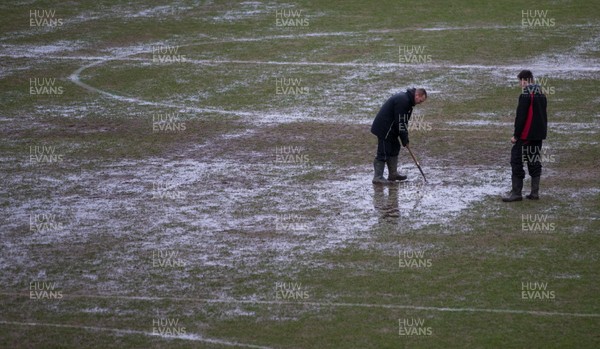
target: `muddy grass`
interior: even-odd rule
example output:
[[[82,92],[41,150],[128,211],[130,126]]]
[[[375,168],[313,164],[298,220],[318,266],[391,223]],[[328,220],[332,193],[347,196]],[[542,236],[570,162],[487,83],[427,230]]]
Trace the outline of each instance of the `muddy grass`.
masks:
[[[0,126],[3,131],[0,200],[3,244],[0,248],[2,315],[0,319],[0,347],[190,347],[256,346],[291,348],[354,347],[597,347],[598,313],[598,179],[597,65],[595,4],[577,7],[548,6],[560,24],[556,30],[525,31],[520,25],[520,5],[456,4],[458,16],[435,4],[409,12],[399,7],[392,22],[387,5],[366,7],[351,1],[339,9],[330,4],[294,3],[189,4],[181,1],[169,10],[161,4],[55,5],[59,13],[69,19],[67,26],[31,32],[25,28],[28,4],[16,4],[2,27],[0,85],[4,89]],[[498,197],[509,188],[512,120],[517,94],[513,77],[524,61],[557,92],[549,96],[551,119],[540,201],[503,204]],[[372,118],[389,94],[420,83],[430,91],[430,101],[416,108],[409,140],[429,180],[426,184],[405,150],[400,153],[401,170],[410,180],[388,188],[371,185],[375,138],[369,131]],[[157,64],[151,61],[151,46],[162,43],[178,44],[190,60],[181,64]],[[397,65],[399,45],[424,44],[433,62],[416,65]],[[54,78],[67,90],[63,95],[39,98],[29,95],[29,78]],[[310,29],[275,27],[275,9],[306,10]],[[434,332],[428,337],[403,337],[398,335],[398,319],[422,319]],[[556,299],[538,301],[521,299],[522,282],[546,282]],[[153,320],[169,317],[185,326],[188,334],[173,338],[153,334]],[[33,281],[56,282],[62,299],[30,300],[30,288]],[[309,94],[277,95],[276,78],[301,79]],[[54,147],[62,162],[31,162],[31,147]],[[155,116],[170,114],[184,130],[153,132]],[[301,287],[303,299],[280,299],[276,287],[282,283]],[[533,42],[542,59],[519,56],[519,46]],[[416,254],[427,267],[405,268],[400,259]],[[528,229],[531,218],[543,220],[542,230]]]

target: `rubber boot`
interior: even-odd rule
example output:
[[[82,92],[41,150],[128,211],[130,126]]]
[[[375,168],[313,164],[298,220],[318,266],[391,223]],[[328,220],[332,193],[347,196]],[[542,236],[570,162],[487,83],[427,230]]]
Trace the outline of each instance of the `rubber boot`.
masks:
[[[388,173],[388,180],[391,181],[399,181],[406,180],[408,176],[398,174],[397,170],[398,166],[398,156],[393,156],[395,157],[389,157],[387,161]]]
[[[526,195],[526,198],[532,200],[539,200],[539,190],[540,178],[539,176],[537,177],[532,177],[531,184],[531,193],[528,195]]]
[[[501,198],[503,199],[501,200],[505,202],[522,201],[522,195],[523,179],[515,176],[513,176],[512,179],[512,189],[509,196]]]
[[[372,182],[374,184],[381,184],[386,185],[391,183],[393,183],[384,178],[383,174],[385,169],[385,162],[383,161],[374,160],[374,176]]]

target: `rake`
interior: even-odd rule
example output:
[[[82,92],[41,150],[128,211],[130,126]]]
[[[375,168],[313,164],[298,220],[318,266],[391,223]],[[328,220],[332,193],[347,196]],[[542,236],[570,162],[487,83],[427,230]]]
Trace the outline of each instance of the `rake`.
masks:
[[[423,171],[417,159],[416,158],[407,143],[406,147],[408,150],[411,156],[419,170],[423,177],[425,181],[426,183],[427,181],[427,180]]]

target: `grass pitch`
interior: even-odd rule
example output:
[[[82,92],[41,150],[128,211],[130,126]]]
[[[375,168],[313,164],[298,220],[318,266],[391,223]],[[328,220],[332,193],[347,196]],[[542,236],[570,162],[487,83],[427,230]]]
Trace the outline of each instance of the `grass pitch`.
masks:
[[[0,302],[0,348],[215,348],[230,347],[277,348],[597,348],[600,344],[599,262],[598,117],[600,5],[592,2],[523,4],[514,0],[486,4],[473,1],[414,3],[394,1],[199,2],[182,0],[173,3],[106,1],[77,3],[13,1],[1,4],[0,69],[1,191]],[[549,135],[544,145],[541,201],[504,204],[498,197],[509,188],[510,137],[518,93],[516,73],[530,68],[548,93]],[[428,101],[414,110],[410,140],[430,182],[425,186],[405,150],[399,157],[409,180],[395,188],[374,188],[370,182],[376,141],[369,131],[370,122],[388,96],[410,86],[423,86],[430,92]]]

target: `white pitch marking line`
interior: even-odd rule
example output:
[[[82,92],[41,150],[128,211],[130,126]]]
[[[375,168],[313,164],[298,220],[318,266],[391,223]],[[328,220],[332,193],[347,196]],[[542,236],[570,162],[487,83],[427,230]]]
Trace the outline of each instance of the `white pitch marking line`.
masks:
[[[229,111],[220,109],[206,108],[200,108],[191,106],[181,105],[171,103],[147,101],[139,98],[132,97],[128,97],[111,93],[82,82],[79,76],[83,70],[93,67],[112,60],[119,60],[124,58],[122,57],[116,57],[114,58],[104,59],[87,64],[82,66],[76,70],[69,76],[69,80],[81,87],[87,90],[98,93],[117,100],[126,102],[135,103],[141,105],[149,105],[153,106],[174,108],[194,111],[195,112],[209,112],[234,115],[239,116],[256,116],[258,113],[235,111]]]
[[[373,63],[347,62],[297,62],[275,61],[239,60],[195,60],[187,59],[185,63],[206,64],[239,64],[262,65],[304,66],[325,66],[361,68],[366,67],[382,68],[391,67],[409,67],[423,69],[429,69],[433,68],[440,69],[467,69],[490,70],[495,70],[499,69],[506,70],[518,70],[522,66],[510,65],[490,65],[468,64],[437,64],[425,63],[417,65],[413,64],[405,63],[377,62]],[[600,71],[600,67],[593,66],[587,67],[552,67],[545,66],[537,68],[555,72],[570,71],[595,72]]]
[[[269,347],[228,341],[219,339],[205,338],[199,335],[194,334],[178,335],[163,335],[155,333],[137,330],[123,329],[102,327],[61,324],[52,323],[30,322],[26,322],[8,321],[0,320],[0,324],[8,325],[27,326],[37,326],[61,328],[80,329],[91,331],[99,331],[112,332],[122,334],[135,334],[158,337],[169,339],[179,339],[183,340],[196,341],[229,346],[264,349],[272,349]]]
[[[192,59],[186,59],[183,63],[203,65],[237,64],[256,65],[295,66],[323,66],[349,68],[382,68],[409,67],[423,69],[449,69],[466,70],[470,69],[483,70],[507,70],[511,71],[520,69],[522,66],[510,65],[492,65],[470,64],[443,64],[425,63],[417,65],[406,63],[380,62],[369,63],[365,62],[314,62],[306,61],[302,62],[284,61],[235,60],[219,59],[212,60],[208,59],[200,60]],[[44,59],[69,60],[98,60],[100,61],[78,68],[79,73],[86,69],[104,62],[113,61],[128,61],[153,62],[151,58],[128,57],[134,55],[147,53],[149,52],[141,51],[118,57],[104,56],[89,57],[79,56],[45,56]],[[575,67],[559,66],[555,67],[541,66],[538,69],[555,72],[567,72],[571,71],[584,72],[600,72],[600,66],[585,66]],[[0,54],[0,57],[21,58],[39,58],[39,55],[25,54]],[[94,92],[106,94],[103,90],[96,89]],[[117,95],[111,94],[107,94],[113,98],[117,97]],[[76,82],[79,85],[89,90],[89,89]],[[193,46],[191,45],[180,45],[183,46]]]
[[[145,53],[148,53],[151,49],[132,52],[90,63],[79,68],[70,75],[69,79],[79,86],[90,91],[96,92],[117,100],[139,104],[182,109],[198,112],[209,112],[240,116],[265,116],[265,113],[251,112],[231,111],[213,108],[200,108],[174,104],[148,101],[137,98],[118,95],[102,90],[82,82],[79,75],[86,69],[113,60],[129,59],[129,56]],[[311,66],[367,67],[384,67],[415,66],[410,64],[390,63],[361,63],[303,62],[254,61],[232,60],[188,60],[189,62],[199,64],[253,64]],[[297,38],[327,36],[335,36],[354,35],[358,33],[344,32],[326,33],[313,33],[297,35],[288,35],[270,36],[255,38],[247,38],[223,40],[216,42],[212,41],[179,45],[183,47],[196,46],[208,44],[215,44],[221,42],[231,42],[258,41],[285,38]],[[496,66],[474,65],[451,65],[429,64],[420,64],[419,68],[423,69],[428,68],[476,69],[492,70],[501,69],[513,70],[520,69],[520,66]],[[570,68],[565,71],[600,71],[600,67],[579,67],[575,69]],[[552,71],[564,71],[562,67],[543,68]],[[270,117],[277,117],[277,115],[270,115]]]
[[[322,307],[351,307],[372,308],[395,309],[403,309],[448,312],[473,312],[496,313],[547,316],[580,317],[600,317],[599,313],[575,313],[544,311],[530,310],[500,309],[476,308],[469,307],[463,308],[422,306],[391,304],[356,303],[309,302],[281,301],[255,300],[223,299],[192,298],[188,297],[173,297],[139,296],[103,295],[99,294],[93,295],[89,295],[63,294],[63,297],[78,298],[88,298],[134,300],[161,301],[167,300],[178,301],[187,301],[209,303],[238,304],[290,305],[308,305]],[[10,293],[0,292],[0,295],[25,296],[29,296],[29,294],[19,293]]]

